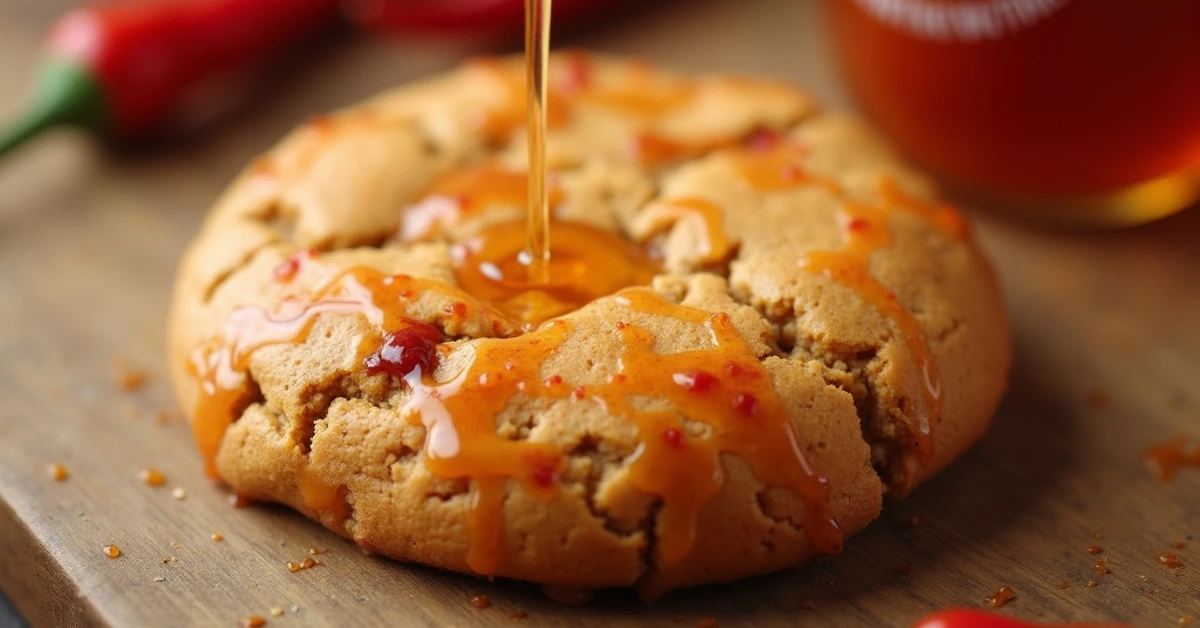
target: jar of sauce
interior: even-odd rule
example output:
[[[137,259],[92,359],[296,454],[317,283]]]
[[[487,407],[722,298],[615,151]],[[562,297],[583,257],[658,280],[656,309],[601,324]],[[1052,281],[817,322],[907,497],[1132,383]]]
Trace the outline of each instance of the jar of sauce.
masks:
[[[991,203],[1047,223],[1076,226],[1113,227],[1145,222],[1179,210],[1200,199],[1200,0],[827,0],[826,8],[839,60],[851,89],[866,112],[905,152],[961,190],[983,194]]]

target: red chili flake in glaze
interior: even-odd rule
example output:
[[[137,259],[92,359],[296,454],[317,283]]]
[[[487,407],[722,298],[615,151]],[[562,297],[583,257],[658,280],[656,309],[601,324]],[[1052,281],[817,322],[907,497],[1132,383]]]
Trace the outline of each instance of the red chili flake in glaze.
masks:
[[[429,325],[413,321],[410,326],[385,335],[384,341],[379,348],[364,359],[364,365],[370,374],[385,373],[402,379],[419,367],[425,372],[429,371],[436,353],[436,347],[441,339],[439,330]]]
[[[563,382],[561,376],[556,374],[551,376],[545,380],[545,385],[548,387],[560,384]]]
[[[751,150],[757,152],[765,152],[777,146],[781,140],[779,132],[772,129],[759,128],[752,132],[747,138],[745,142],[746,146]]]
[[[669,428],[663,432],[663,439],[669,444],[673,446],[680,447],[683,443],[684,435],[681,430],[674,428]]]
[[[535,461],[531,463],[530,476],[530,480],[539,487],[550,487],[557,481],[558,475],[555,464],[547,461]]]
[[[737,378],[753,375],[754,373],[735,362],[730,362],[725,365],[725,371],[730,377]]]
[[[290,281],[299,272],[304,260],[314,258],[319,253],[314,249],[306,249],[308,250],[296,251],[290,255],[274,269],[273,276],[276,281],[283,282]]]
[[[586,386],[579,386],[572,392],[572,396],[576,399],[582,400],[586,397]]]
[[[758,410],[758,400],[753,395],[746,393],[739,393],[732,399],[732,407],[737,411],[746,416],[752,416],[756,414]]]
[[[466,318],[467,312],[466,304],[462,302],[455,302],[444,309],[445,313],[455,319],[461,320]]]
[[[622,383],[626,381],[627,378],[624,374],[618,373],[617,374],[613,374],[608,377],[607,380],[610,383]]]
[[[1174,569],[1180,568],[1184,565],[1174,553],[1163,553],[1158,558],[1159,562],[1169,568]]]
[[[871,225],[870,221],[861,217],[856,217],[849,221],[846,228],[851,231],[862,231],[868,229]]]
[[[622,321],[618,321],[616,324],[616,328],[617,330],[621,330],[625,329],[628,325],[628,324]]]
[[[702,393],[711,389],[717,385],[718,379],[713,375],[705,371],[697,370],[673,374],[673,380],[676,384],[690,392],[695,393]]]
[[[472,598],[470,602],[473,607],[480,610],[485,609],[491,606],[490,599],[485,595],[477,595]]]

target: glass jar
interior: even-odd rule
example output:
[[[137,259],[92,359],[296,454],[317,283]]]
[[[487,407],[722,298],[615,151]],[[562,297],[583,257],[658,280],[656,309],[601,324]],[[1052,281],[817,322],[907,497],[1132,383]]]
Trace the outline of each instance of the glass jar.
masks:
[[[839,60],[852,91],[869,116],[907,153],[957,188],[982,195],[993,205],[1045,222],[1078,226],[1112,227],[1145,222],[1181,209],[1200,198],[1200,0],[827,0],[826,8]]]

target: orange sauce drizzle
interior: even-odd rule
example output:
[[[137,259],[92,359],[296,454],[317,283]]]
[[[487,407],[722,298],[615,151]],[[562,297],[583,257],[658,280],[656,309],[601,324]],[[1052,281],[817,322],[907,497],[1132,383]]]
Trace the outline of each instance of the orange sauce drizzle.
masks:
[[[491,304],[505,314],[530,326],[576,309],[598,298],[629,286],[648,284],[657,270],[656,264],[644,251],[611,232],[579,223],[552,222],[548,282],[530,285],[526,272],[527,266],[521,256],[525,246],[525,224],[518,221],[494,225],[453,248],[456,280],[467,292]]]
[[[619,293],[618,300],[634,311],[704,325],[712,335],[712,348],[668,354],[654,353],[654,334],[634,325],[618,325],[624,342],[620,376],[593,394],[601,397],[611,413],[627,415],[638,424],[640,445],[630,466],[631,480],[638,488],[663,498],[658,550],[666,562],[678,561],[689,552],[695,539],[695,523],[702,507],[724,483],[719,457],[723,451],[743,457],[761,482],[793,491],[805,501],[805,530],[817,551],[834,554],[841,551],[842,534],[830,510],[828,482],[810,467],[792,422],[768,372],[736,330],[727,314],[715,314],[674,304],[649,291],[633,289]],[[675,412],[647,412],[634,409],[628,399],[639,395],[669,400]],[[708,435],[693,434],[680,418],[709,425]]]
[[[949,238],[970,237],[969,225],[952,206],[918,200],[906,194],[891,180],[883,179],[879,187],[883,202],[881,208],[848,201],[841,210],[845,246],[837,250],[811,252],[800,260],[801,267],[810,272],[825,275],[856,292],[896,325],[923,378],[922,410],[918,427],[912,438],[918,457],[925,465],[932,461],[934,444],[933,430],[940,416],[942,404],[942,383],[936,361],[920,322],[900,303],[896,295],[870,274],[869,260],[871,253],[892,244],[887,218],[895,211],[909,212],[926,219]],[[783,190],[807,184],[815,184],[837,191],[841,188],[835,181],[811,175],[802,169],[803,148],[770,132],[752,134],[745,145],[731,149],[726,153],[745,181],[756,189],[767,191]],[[667,201],[662,209],[655,207],[648,210],[682,214],[686,211],[706,223],[710,251],[715,252],[728,245],[722,226],[722,210],[709,202],[690,200]],[[700,261],[711,262],[714,255],[708,254]]]
[[[658,202],[644,210],[643,215],[658,226],[647,237],[652,236],[668,229],[678,220],[690,220],[696,222],[702,234],[701,245],[701,255],[698,261],[702,264],[713,264],[724,260],[729,256],[732,246],[723,227],[723,210],[713,202],[699,198],[689,197]]]
[[[1200,469],[1200,445],[1189,445],[1186,437],[1179,435],[1163,443],[1157,444],[1150,448],[1145,455],[1146,465],[1160,482],[1170,482],[1181,468],[1190,467]]]
[[[869,259],[872,252],[890,245],[891,237],[887,227],[888,210],[855,203],[846,203],[843,209],[843,230],[845,245],[842,249],[830,251],[813,251],[800,260],[801,267],[809,272],[826,275],[838,283],[850,288],[896,325],[909,352],[923,378],[922,399],[924,406],[918,414],[919,420],[918,429],[912,436],[918,459],[925,464],[932,462],[934,443],[933,430],[940,415],[942,403],[942,383],[935,356],[930,348],[922,325],[899,301],[896,295],[871,275],[869,268]]]
[[[401,229],[401,237],[405,242],[429,239],[441,229],[489,207],[502,206],[517,208],[523,212],[527,204],[528,192],[528,177],[526,173],[507,170],[495,164],[485,164],[451,171],[434,182],[419,201],[404,210],[404,219]],[[549,204],[551,208],[562,202],[562,193],[550,179]]]
[[[463,307],[452,307],[445,315],[445,323],[460,323],[477,311],[491,322],[494,331],[506,330],[508,323],[468,294],[442,282],[423,280],[401,275],[389,276],[369,268],[359,267],[338,275],[314,292],[307,304],[294,300],[285,301],[274,314],[259,308],[241,307],[232,312],[220,337],[198,347],[193,354],[190,368],[200,385],[200,395],[193,423],[194,437],[206,462],[206,471],[210,477],[217,477],[215,458],[226,430],[249,402],[250,392],[246,384],[246,373],[252,353],[266,345],[304,342],[317,317],[323,314],[362,314],[376,327],[385,330],[396,330],[408,325],[404,306],[425,291],[434,291],[455,299]],[[327,488],[310,487],[304,493],[312,496],[316,510],[332,501]],[[369,343],[358,348],[360,357],[377,348]]]
[[[553,320],[517,338],[476,340],[469,365],[440,382],[418,367],[402,378],[411,391],[401,413],[426,427],[425,465],[441,477],[470,479],[468,566],[480,574],[497,574],[503,562],[503,502],[511,479],[542,500],[556,495],[562,454],[555,444],[509,439],[497,433],[495,420],[514,397],[571,399],[577,402],[600,401],[611,413],[626,416],[638,426],[640,443],[629,465],[634,486],[663,499],[658,548],[664,560],[677,561],[687,554],[694,542],[696,517],[724,482],[718,455],[726,451],[743,457],[764,483],[789,489],[805,499],[806,530],[817,549],[832,553],[841,550],[841,534],[829,509],[829,486],[809,465],[790,419],[768,373],[737,332],[728,316],[678,306],[648,291],[632,289],[619,293],[618,302],[634,311],[705,326],[713,337],[713,347],[673,354],[654,353],[654,337],[643,327],[618,324],[623,344],[618,372],[605,384],[579,387],[542,372],[542,366],[574,330],[569,320]],[[250,308],[237,309],[221,340],[207,348],[196,369],[203,389],[196,420],[197,438],[210,462],[237,410],[237,400],[247,398],[245,370],[252,351],[277,342],[303,342],[319,314],[362,315],[382,332],[406,325],[405,304],[419,290],[456,290],[447,286],[357,267],[314,293],[311,302],[285,319]],[[307,473],[301,480],[308,506],[319,512],[344,517],[344,490],[332,480]],[[657,397],[669,401],[674,411],[639,411],[632,398]],[[707,432],[691,430],[684,419],[709,425]],[[359,355],[381,343],[375,338],[359,348]]]

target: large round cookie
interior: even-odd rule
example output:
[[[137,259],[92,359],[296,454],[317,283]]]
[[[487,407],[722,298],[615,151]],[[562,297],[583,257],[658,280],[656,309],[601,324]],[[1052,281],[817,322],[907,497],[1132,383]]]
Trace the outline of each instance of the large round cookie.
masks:
[[[247,169],[217,204],[180,267],[168,337],[173,381],[212,473],[244,497],[286,503],[373,552],[456,570],[579,587],[636,586],[645,595],[784,568],[841,548],[841,540],[879,515],[883,495],[903,496],[959,455],[982,434],[1005,388],[1010,359],[1007,324],[995,279],[960,215],[934,200],[932,188],[854,120],[818,112],[809,97],[784,84],[726,76],[681,77],[657,71],[644,63],[566,52],[552,61],[549,152],[557,220],[576,229],[606,230],[655,253],[661,272],[629,275],[650,285],[603,296],[534,329],[504,307],[463,291],[463,252],[474,237],[520,219],[524,211],[524,106],[519,59],[473,60],[451,72],[307,123]],[[587,281],[597,294],[621,286],[619,268],[606,266]]]

